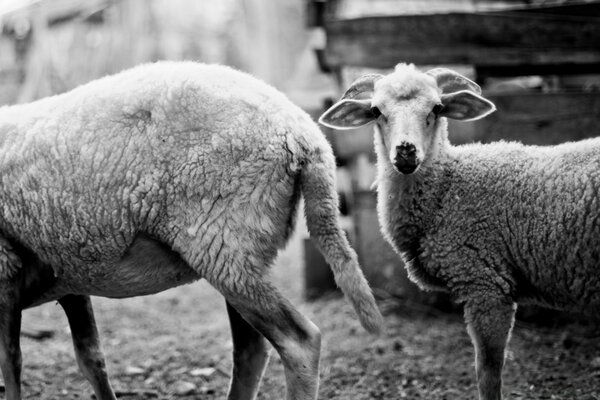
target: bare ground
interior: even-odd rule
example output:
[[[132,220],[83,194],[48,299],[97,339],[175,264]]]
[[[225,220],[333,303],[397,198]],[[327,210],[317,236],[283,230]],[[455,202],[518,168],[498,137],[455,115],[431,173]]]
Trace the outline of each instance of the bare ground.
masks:
[[[347,303],[339,295],[311,303],[302,302],[301,291],[302,279],[298,244],[294,244],[280,258],[274,269],[274,280],[286,295],[321,328],[323,335],[320,398],[354,400],[379,399],[476,399],[472,346],[459,315],[448,314],[395,300],[382,301],[381,306],[386,316],[387,330],[381,337],[370,337],[359,325]],[[204,281],[151,296],[121,300],[94,298],[94,305],[113,386],[121,399],[225,399],[231,364],[232,347],[224,303],[220,295]],[[514,331],[504,375],[506,393],[510,399],[600,399],[600,339],[588,328],[571,324],[554,330],[519,323]],[[78,371],[74,358],[66,319],[59,305],[47,304],[24,313],[24,324],[39,324],[55,329],[55,337],[42,341],[22,338],[24,395],[26,399],[92,399],[91,388]],[[284,398],[284,376],[279,358],[274,352],[261,387],[259,399],[280,400]]]

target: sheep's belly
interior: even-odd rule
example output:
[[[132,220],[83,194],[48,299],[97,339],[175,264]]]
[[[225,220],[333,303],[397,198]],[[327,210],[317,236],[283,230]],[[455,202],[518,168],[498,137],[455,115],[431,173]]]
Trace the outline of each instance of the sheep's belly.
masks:
[[[174,252],[161,243],[148,237],[138,236],[119,261],[115,262],[100,262],[83,268],[88,270],[76,274],[66,271],[58,276],[57,285],[64,292],[77,293],[116,298],[130,297],[151,294],[166,290],[170,288],[198,280],[200,276]]]

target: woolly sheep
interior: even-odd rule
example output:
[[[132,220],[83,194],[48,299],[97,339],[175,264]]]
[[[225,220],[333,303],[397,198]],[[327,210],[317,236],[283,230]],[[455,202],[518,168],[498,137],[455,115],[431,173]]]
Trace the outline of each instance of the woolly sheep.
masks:
[[[315,399],[317,394],[320,335],[318,328],[290,305],[266,279],[268,268],[292,232],[299,199],[304,195],[308,229],[334,271],[338,284],[347,295],[366,329],[377,333],[383,321],[353,251],[338,224],[337,197],[334,180],[335,166],[333,151],[315,123],[281,93],[250,76],[222,66],[164,62],[139,67],[89,83],[70,92],[28,104],[0,108],[0,361],[8,400],[20,400],[20,360],[19,337],[21,309],[57,299],[68,316],[79,366],[100,400],[114,400],[98,338],[89,295],[121,298],[149,294],[204,278],[224,295],[232,328],[234,364],[229,399],[254,399],[269,355],[266,339],[271,342],[282,358],[285,369],[288,399]]]
[[[448,140],[447,119],[470,120],[481,118],[495,110],[494,104],[480,96],[482,90],[475,83],[453,71],[441,67],[422,73],[410,65],[401,64],[388,76],[368,75],[356,80],[342,98],[321,117],[320,123],[338,129],[347,129],[375,122],[375,145],[377,156],[378,215],[383,234],[404,260],[411,279],[425,289],[447,289],[464,307],[466,323],[476,351],[476,371],[480,400],[501,400],[501,372],[517,302],[534,302],[561,309],[597,312],[600,307],[600,138],[550,147],[542,147],[503,142],[452,146]]]

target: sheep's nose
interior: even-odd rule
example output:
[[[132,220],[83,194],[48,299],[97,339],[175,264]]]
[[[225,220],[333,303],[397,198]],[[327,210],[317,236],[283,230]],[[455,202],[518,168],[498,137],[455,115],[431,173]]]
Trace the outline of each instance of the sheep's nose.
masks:
[[[417,153],[416,147],[412,144],[407,143],[403,143],[402,145],[396,147],[395,167],[403,174],[409,174],[415,171],[419,164],[416,153]]]

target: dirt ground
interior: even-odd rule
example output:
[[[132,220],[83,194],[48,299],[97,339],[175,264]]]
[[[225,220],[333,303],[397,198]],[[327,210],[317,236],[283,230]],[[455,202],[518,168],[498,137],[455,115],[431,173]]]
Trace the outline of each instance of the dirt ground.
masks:
[[[380,305],[386,316],[387,330],[381,337],[372,337],[361,328],[347,303],[339,295],[307,304],[301,299],[302,277],[299,243],[295,243],[282,254],[273,270],[273,279],[291,301],[321,328],[323,335],[320,399],[360,400],[373,399],[476,399],[473,365],[473,350],[460,315],[446,314],[396,300],[384,300]],[[94,305],[113,386],[121,399],[225,399],[229,376],[232,347],[224,303],[220,295],[204,281],[151,296],[121,300],[94,298]],[[504,375],[505,392],[509,399],[570,399],[587,400],[600,399],[600,337],[588,328],[575,324],[552,329],[518,323],[514,331]],[[72,349],[67,322],[60,307],[53,303],[24,312],[24,324],[50,327],[56,332],[53,338],[41,341],[23,338],[23,387],[25,399],[92,399],[91,388],[78,371]],[[259,399],[280,400],[284,399],[284,376],[279,358],[274,352],[261,387]]]

